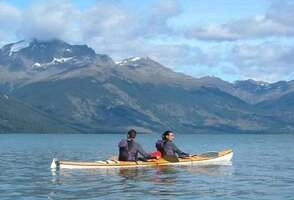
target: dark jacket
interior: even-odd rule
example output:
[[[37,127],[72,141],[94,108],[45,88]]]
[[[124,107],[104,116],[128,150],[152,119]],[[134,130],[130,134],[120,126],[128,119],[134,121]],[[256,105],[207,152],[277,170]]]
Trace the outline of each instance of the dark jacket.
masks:
[[[180,157],[184,157],[189,155],[189,154],[182,151],[171,141],[168,141],[158,140],[156,144],[156,146],[157,150],[161,152],[163,156],[176,156],[176,154]]]
[[[138,159],[138,154],[140,154],[143,158],[144,159],[148,159],[152,158],[149,154],[144,151],[140,144],[137,143],[133,140],[122,139],[119,143],[118,145],[119,149],[119,160],[122,161],[137,161]]]

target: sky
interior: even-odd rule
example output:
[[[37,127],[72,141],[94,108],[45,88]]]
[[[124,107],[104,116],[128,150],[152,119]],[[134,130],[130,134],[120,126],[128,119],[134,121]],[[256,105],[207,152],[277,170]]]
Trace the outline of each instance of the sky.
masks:
[[[227,81],[251,79],[270,82],[294,79],[294,1],[286,0],[140,0],[7,0],[0,0],[0,46],[21,40],[30,40],[34,38],[41,40],[60,39],[72,44],[86,44],[94,49],[97,53],[107,54],[116,61],[133,56],[149,57],[174,70],[196,77],[215,76]]]

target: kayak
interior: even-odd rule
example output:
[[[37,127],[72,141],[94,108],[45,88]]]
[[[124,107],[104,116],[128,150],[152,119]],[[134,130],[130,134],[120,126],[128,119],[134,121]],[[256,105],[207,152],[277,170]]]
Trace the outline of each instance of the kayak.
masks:
[[[191,156],[183,158],[172,157],[168,157],[157,159],[152,159],[145,161],[125,161],[111,160],[89,161],[79,161],[59,160],[54,158],[51,164],[51,169],[93,169],[98,168],[96,169],[103,168],[101,169],[110,168],[121,168],[142,167],[155,166],[178,165],[209,165],[214,164],[218,165],[223,164],[228,164],[231,160],[233,156],[233,152],[232,149],[226,149],[221,151],[215,152],[209,152]]]
[[[188,157],[182,158],[172,157],[168,157],[157,159],[152,159],[145,161],[125,161],[111,160],[89,161],[75,161],[59,160],[54,158],[51,165],[51,169],[97,169],[102,168],[100,169],[111,168],[121,168],[142,167],[155,166],[178,165],[215,165],[228,164],[231,160],[233,156],[233,152],[232,149],[226,149],[221,151],[215,152],[209,152]]]

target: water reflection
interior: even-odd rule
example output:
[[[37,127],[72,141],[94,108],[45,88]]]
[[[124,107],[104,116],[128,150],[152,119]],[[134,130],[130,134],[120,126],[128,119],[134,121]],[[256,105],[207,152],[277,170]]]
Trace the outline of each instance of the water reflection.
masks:
[[[212,165],[194,166],[183,166],[182,168],[184,169],[191,174],[200,174],[210,176],[227,176],[232,175],[233,171],[233,167],[232,165],[228,163],[228,165]]]
[[[130,168],[120,169],[118,174],[122,177],[129,179],[134,179],[141,178],[147,175],[154,177],[155,182],[174,182],[166,180],[166,178],[170,178],[175,179],[178,174],[186,174],[187,176],[192,175],[197,175],[218,176],[225,176],[232,175],[233,166],[229,165],[206,165],[204,166],[180,166],[182,167],[176,166],[159,166],[155,168],[141,169],[143,168]]]
[[[131,168],[103,169],[77,169],[73,170],[69,169],[61,169],[56,171],[52,171],[52,177],[51,182],[53,187],[48,196],[52,199],[57,197],[70,195],[73,199],[83,197],[79,195],[96,198],[98,196],[103,199],[135,199],[139,196],[143,196],[147,199],[149,198],[160,197],[160,199],[172,199],[178,197],[187,197],[188,199],[196,197],[205,197],[211,195],[211,192],[216,192],[209,189],[209,185],[212,183],[221,182],[225,176],[229,176],[233,174],[233,166],[229,165],[204,165],[202,166],[161,166],[153,167]],[[72,187],[76,188],[75,191],[71,191]]]
[[[121,169],[118,171],[118,175],[126,181],[140,181],[153,183],[166,184],[172,184],[176,183],[177,177],[179,172],[175,167],[165,166],[164,167],[148,168],[129,168]]]

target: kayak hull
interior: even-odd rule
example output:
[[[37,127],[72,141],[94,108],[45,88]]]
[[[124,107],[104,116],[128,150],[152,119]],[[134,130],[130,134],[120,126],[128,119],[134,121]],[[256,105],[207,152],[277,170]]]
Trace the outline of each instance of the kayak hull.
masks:
[[[230,164],[233,156],[233,151],[230,149],[217,152],[211,152],[198,155],[186,158],[182,158],[166,159],[162,158],[158,159],[154,159],[146,161],[122,161],[114,160],[92,161],[69,161],[53,159],[51,166],[52,169],[96,169],[119,168],[123,168],[144,167],[155,166],[178,165],[225,165]]]

